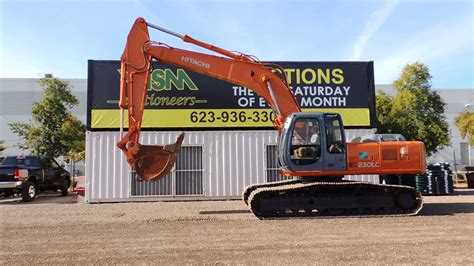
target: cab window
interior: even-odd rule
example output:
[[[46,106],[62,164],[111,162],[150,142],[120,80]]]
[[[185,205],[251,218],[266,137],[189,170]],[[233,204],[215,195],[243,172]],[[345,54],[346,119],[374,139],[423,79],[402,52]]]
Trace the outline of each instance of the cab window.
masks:
[[[311,164],[315,162],[319,159],[321,153],[320,144],[320,138],[319,125],[318,120],[314,119],[298,119],[295,123],[291,137],[291,158],[292,162],[298,165]]]
[[[337,119],[326,119],[325,123],[327,132],[326,136],[327,140],[327,149],[329,153],[338,154],[344,153],[344,147],[343,142],[342,129],[340,121]]]

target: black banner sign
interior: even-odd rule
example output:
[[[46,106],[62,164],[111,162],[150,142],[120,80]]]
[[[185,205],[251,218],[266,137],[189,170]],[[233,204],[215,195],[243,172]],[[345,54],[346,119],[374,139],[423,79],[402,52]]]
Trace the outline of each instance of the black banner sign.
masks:
[[[143,124],[143,128],[163,128],[172,129],[195,128],[263,128],[272,127],[271,119],[274,115],[264,100],[249,89],[169,65],[154,62],[147,95]],[[373,127],[375,111],[375,100],[373,62],[271,62],[281,65],[285,70],[290,87],[304,111],[339,112],[342,116],[346,127]],[[90,60],[88,76],[88,117],[87,126],[89,130],[100,129],[115,129],[119,127],[119,103],[120,61],[96,61]]]

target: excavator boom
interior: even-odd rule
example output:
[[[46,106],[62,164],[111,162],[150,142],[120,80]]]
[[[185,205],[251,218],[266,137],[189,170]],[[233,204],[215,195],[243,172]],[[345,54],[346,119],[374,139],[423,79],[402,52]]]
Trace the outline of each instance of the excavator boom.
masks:
[[[176,143],[166,146],[140,145],[139,139],[152,60],[154,59],[222,80],[250,88],[260,96],[264,98],[276,114],[276,118],[273,122],[277,130],[281,131],[285,118],[295,112],[302,112],[286,81],[284,70],[275,65],[265,65],[249,56],[232,52],[194,39],[186,35],[181,35],[146,22],[143,18],[137,18],[128,36],[126,46],[121,59],[121,72],[120,107],[123,112],[128,107],[129,128],[127,133],[117,145],[125,154],[129,163],[136,171],[139,177],[148,181],[157,180],[164,177],[173,166],[184,136],[179,136]],[[211,55],[169,47],[162,43],[149,41],[148,26],[180,38],[185,41],[221,54],[225,57]],[[123,118],[120,122],[123,126]]]
[[[136,170],[137,178],[148,181],[155,181],[164,178],[172,168],[175,162],[184,138],[184,132],[179,136],[176,143],[162,146],[156,145],[143,145],[139,143],[140,134],[151,66],[152,56],[144,52],[144,44],[149,42],[149,36],[147,27],[143,19],[137,19],[137,21],[132,27],[127,39],[127,43],[123,54],[121,58],[121,68],[120,97],[119,106],[121,110],[120,127],[121,140],[116,144],[123,152],[132,168]],[[124,111],[128,107],[128,132],[124,137],[123,133]]]

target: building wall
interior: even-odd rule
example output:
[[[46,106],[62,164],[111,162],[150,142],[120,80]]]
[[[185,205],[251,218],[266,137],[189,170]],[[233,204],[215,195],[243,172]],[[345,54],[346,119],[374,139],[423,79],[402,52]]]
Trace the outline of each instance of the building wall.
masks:
[[[0,139],[5,140],[9,148],[3,152],[3,155],[8,155],[29,154],[29,152],[19,149],[17,144],[21,139],[9,129],[8,123],[19,122],[27,123],[31,121],[31,111],[33,103],[42,100],[43,89],[38,82],[40,79],[28,78],[0,78]],[[71,113],[76,116],[83,122],[86,123],[87,97],[87,79],[65,79],[70,85],[72,94],[76,96],[79,101],[79,105],[71,109]],[[80,164],[75,167],[79,174],[84,174],[84,166]]]
[[[43,89],[38,82],[39,79],[9,78],[0,78],[0,124],[1,122],[0,138],[8,143],[10,147],[5,153],[13,155],[21,152],[16,145],[19,140],[18,136],[11,132],[7,123],[18,122],[29,122],[31,119],[31,110],[33,103],[42,100]],[[72,94],[76,96],[79,101],[79,105],[71,109],[72,114],[78,117],[82,122],[86,123],[87,95],[87,79],[65,79],[70,83]]]
[[[474,147],[467,145],[467,139],[463,139],[457,127],[454,123],[455,117],[460,113],[466,110],[465,104],[474,103],[474,89],[453,89],[451,90],[437,90],[442,99],[446,101],[446,111],[445,113],[449,126],[451,138],[451,145],[441,150],[436,154],[430,157],[432,162],[439,162],[446,158],[450,158],[447,161],[454,164],[454,151],[456,154],[456,164],[463,165],[474,165]]]

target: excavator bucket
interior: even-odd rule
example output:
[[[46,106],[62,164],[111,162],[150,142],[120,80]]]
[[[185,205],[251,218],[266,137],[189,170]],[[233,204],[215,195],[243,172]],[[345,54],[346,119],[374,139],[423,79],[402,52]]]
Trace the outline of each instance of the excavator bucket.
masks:
[[[136,142],[133,147],[129,147],[133,154],[136,160],[135,168],[138,179],[148,181],[157,181],[165,177],[171,170],[175,163],[184,138],[184,131],[177,139],[176,143],[163,146],[155,145],[142,145]]]

